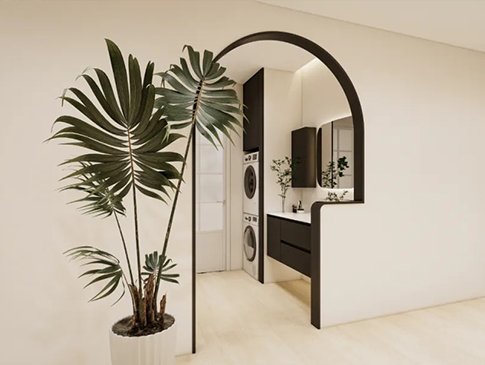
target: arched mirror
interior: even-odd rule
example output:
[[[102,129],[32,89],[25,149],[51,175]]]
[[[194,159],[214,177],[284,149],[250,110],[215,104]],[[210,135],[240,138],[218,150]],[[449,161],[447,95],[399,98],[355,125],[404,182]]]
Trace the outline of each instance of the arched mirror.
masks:
[[[305,122],[317,127],[316,177],[320,191],[317,195],[325,201],[337,202],[354,200],[354,187],[356,183],[355,172],[355,161],[359,156],[355,148],[355,140],[356,134],[354,128],[354,120],[348,99],[340,83],[325,64],[316,60],[306,65],[303,69],[307,82],[307,87],[303,89],[302,98],[304,109]]]
[[[319,128],[317,136],[317,180],[319,185],[324,191],[324,196],[327,201],[350,201],[354,199],[354,132],[352,116],[342,117],[324,124]]]

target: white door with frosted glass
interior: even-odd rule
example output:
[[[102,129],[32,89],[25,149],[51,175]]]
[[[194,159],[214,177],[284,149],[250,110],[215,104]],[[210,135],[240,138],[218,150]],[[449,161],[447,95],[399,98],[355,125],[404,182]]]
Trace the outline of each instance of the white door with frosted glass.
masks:
[[[226,269],[225,221],[226,200],[225,177],[225,149],[219,146],[217,150],[211,143],[197,133],[196,142],[197,155],[196,168],[196,269],[197,273],[216,271],[222,271]]]

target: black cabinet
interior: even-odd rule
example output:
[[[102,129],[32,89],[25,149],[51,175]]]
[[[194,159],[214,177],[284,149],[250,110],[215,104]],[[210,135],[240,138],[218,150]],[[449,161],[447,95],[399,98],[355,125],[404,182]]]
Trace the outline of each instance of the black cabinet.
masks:
[[[250,78],[243,86],[243,102],[246,107],[244,111],[247,118],[243,123],[244,128],[243,141],[243,150],[247,152],[257,151],[262,149],[263,137],[264,102],[264,69],[260,69],[257,73]]]
[[[282,263],[309,277],[311,276],[311,225],[269,215],[267,217],[267,251],[269,256]]]
[[[310,127],[305,127],[300,129],[292,131],[292,159],[295,164],[292,173],[292,187],[297,188],[316,187],[316,173],[317,169],[316,162],[316,128]]]
[[[268,216],[267,221],[267,230],[268,234],[267,239],[267,251],[269,256],[281,262],[281,249],[280,244],[281,240],[280,235],[281,226],[280,224],[281,220],[272,216]]]
[[[306,224],[301,223],[294,221],[290,221],[288,220],[281,223],[280,236],[281,241],[292,245],[301,250],[306,250],[304,251],[310,252],[311,248],[311,236],[310,226]]]
[[[311,277],[311,257],[310,253],[296,248],[282,242],[281,245],[281,262],[308,277]]]

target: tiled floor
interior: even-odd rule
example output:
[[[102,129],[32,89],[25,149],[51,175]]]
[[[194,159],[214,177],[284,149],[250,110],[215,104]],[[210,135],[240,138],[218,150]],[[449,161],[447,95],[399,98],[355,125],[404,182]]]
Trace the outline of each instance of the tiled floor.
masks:
[[[317,330],[309,324],[309,284],[301,281],[261,285],[242,271],[200,274],[197,279],[197,354],[177,358],[177,364],[210,365],[281,365],[320,364],[325,365],[352,364],[387,365],[404,364],[443,365],[447,364],[466,365],[485,364],[485,298],[421,310]]]

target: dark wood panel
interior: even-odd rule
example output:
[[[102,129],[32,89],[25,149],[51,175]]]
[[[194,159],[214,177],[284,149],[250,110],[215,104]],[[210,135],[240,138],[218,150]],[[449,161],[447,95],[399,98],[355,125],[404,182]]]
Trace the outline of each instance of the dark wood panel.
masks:
[[[259,186],[263,188],[265,179],[264,158],[265,149],[264,140],[265,129],[264,120],[264,107],[265,103],[264,98],[264,69],[262,69],[258,72],[260,96],[260,101],[261,105],[259,119],[260,117],[259,135],[259,139],[258,143],[259,149]],[[265,197],[264,196],[264,189],[260,188],[259,191],[259,216],[264,218],[259,220],[259,242],[264,242],[265,233],[264,206]],[[264,244],[259,244],[259,273],[258,278],[260,282],[264,284],[264,256],[265,258]]]
[[[267,216],[267,252],[269,256],[279,261],[281,260],[280,239],[280,233],[281,223],[280,225],[281,220],[270,216]]]
[[[323,171],[322,166],[322,148],[323,150],[322,141],[322,127],[318,128],[317,137],[316,146],[317,144],[316,155],[317,175],[317,179],[319,186],[322,186],[322,175]]]
[[[249,152],[261,150],[262,132],[264,113],[264,107],[263,103],[264,99],[264,69],[260,69],[257,73],[250,78],[243,86],[243,102],[246,107],[244,111],[247,118],[243,122],[244,129],[245,133],[243,135],[243,150]]]
[[[313,223],[311,226],[311,275],[312,279],[311,284],[311,321],[312,325],[319,329],[321,328],[321,283],[321,238],[321,209],[324,203],[322,202],[315,202],[311,208],[311,222]]]
[[[306,127],[292,131],[292,159],[295,165],[292,171],[292,187],[299,188],[312,187],[316,187],[316,175],[317,171],[316,160],[316,128],[310,127]]]
[[[311,226],[290,221],[285,220],[281,220],[281,241],[288,243],[294,246],[296,246],[309,252],[311,251]]]
[[[311,254],[309,253],[281,242],[281,262],[303,274],[311,278]]]

